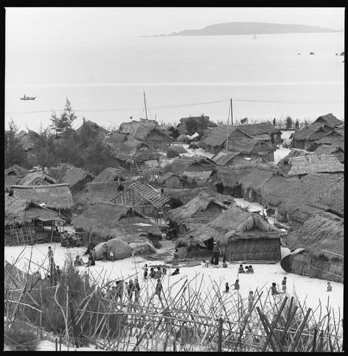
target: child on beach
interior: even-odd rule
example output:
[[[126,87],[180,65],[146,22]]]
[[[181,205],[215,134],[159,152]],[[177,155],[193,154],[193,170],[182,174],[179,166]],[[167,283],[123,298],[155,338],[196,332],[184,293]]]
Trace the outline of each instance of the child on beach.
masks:
[[[245,273],[242,263],[239,267],[238,273]]]
[[[229,284],[227,281],[225,284],[225,293],[228,293],[229,291]]]
[[[327,282],[327,292],[331,292],[332,291],[332,287],[330,282]]]
[[[271,294],[273,295],[277,295],[283,293],[279,291],[278,292],[276,285],[275,281],[274,283],[273,281],[271,288]]]
[[[233,285],[235,290],[239,290],[240,289],[239,280],[238,278],[235,283]]]
[[[282,281],[282,289],[285,294],[286,291],[286,284],[287,280],[286,282],[287,277],[285,275]]]
[[[147,281],[148,273],[148,267],[146,263],[143,268],[144,272],[143,276],[145,281],[146,279]]]

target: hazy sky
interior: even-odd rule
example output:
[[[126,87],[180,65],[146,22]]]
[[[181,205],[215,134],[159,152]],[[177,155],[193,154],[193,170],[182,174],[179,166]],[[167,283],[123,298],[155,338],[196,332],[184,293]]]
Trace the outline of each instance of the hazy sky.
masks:
[[[42,41],[63,41],[109,39],[133,36],[168,34],[172,32],[177,32],[187,29],[199,29],[212,24],[227,22],[262,22],[300,24],[325,27],[342,30],[344,26],[344,7],[302,7],[298,8],[252,7],[245,8],[237,7],[193,7],[189,8],[177,7],[168,8],[152,7],[75,7],[71,8],[47,7],[6,7],[6,38],[8,46],[17,43],[26,43],[31,40],[38,39]]]

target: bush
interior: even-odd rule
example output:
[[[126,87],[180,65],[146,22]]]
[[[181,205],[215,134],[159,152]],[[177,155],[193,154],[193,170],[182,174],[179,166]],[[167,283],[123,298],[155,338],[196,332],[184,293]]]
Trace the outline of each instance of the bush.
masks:
[[[10,327],[5,327],[4,334],[4,344],[8,346],[12,351],[36,351],[38,347],[40,341],[35,331],[28,330],[28,325],[21,323],[15,323]]]

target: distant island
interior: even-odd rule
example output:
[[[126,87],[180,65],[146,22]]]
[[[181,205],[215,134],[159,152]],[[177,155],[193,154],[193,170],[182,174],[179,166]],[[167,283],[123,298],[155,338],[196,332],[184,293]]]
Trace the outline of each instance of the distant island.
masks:
[[[250,22],[234,22],[230,23],[222,23],[208,26],[202,29],[192,30],[184,30],[180,32],[174,32],[168,35],[163,34],[159,36],[208,36],[229,35],[233,35],[276,34],[299,33],[309,33],[332,32],[342,32],[341,30],[337,30],[313,26],[293,24],[280,24],[272,23]]]

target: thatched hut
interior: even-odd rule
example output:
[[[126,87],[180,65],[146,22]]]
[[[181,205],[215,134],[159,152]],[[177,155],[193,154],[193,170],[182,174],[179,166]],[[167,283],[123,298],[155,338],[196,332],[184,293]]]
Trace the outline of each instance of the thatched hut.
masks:
[[[39,242],[47,242],[57,237],[54,229],[57,223],[63,223],[63,220],[56,211],[42,207],[38,204],[24,199],[10,196],[6,196],[5,201],[5,244],[15,245],[32,244]]]
[[[118,260],[126,258],[132,255],[132,249],[127,242],[126,242],[119,238],[114,238],[104,242],[102,242],[95,246],[95,260],[99,260],[103,259],[104,253],[105,252],[106,252],[107,260],[110,260],[109,249],[112,248],[113,250],[113,260]]]
[[[286,187],[281,197],[281,202],[276,209],[276,218],[280,221],[284,221],[291,220],[292,212],[297,208],[302,205],[310,203],[318,203],[333,209],[343,215],[344,209],[344,177],[343,173],[327,174],[314,173],[307,175],[301,179],[293,182]]]
[[[303,128],[296,131],[291,135],[292,141],[292,147],[301,149],[308,150],[313,143],[314,142],[326,136],[332,129],[327,126],[323,126],[319,124],[311,124]]]
[[[180,122],[177,126],[179,134],[193,135],[193,134],[197,132],[200,134],[207,128],[216,127],[216,124],[211,121],[210,122],[209,116],[201,115],[201,116],[181,118]]]
[[[72,196],[68,184],[62,184],[37,185],[33,186],[17,185],[11,186],[11,193],[13,197],[15,197],[27,200],[38,205],[43,204],[44,207],[54,210],[68,217],[72,216],[71,215],[71,210],[74,204]]]
[[[344,147],[342,147],[344,144],[344,142],[342,142],[342,146],[330,145],[320,145],[313,153],[316,155],[327,155],[336,157],[339,162],[343,164],[344,164]]]
[[[161,176],[157,178],[157,182],[160,186],[164,186],[165,188],[180,189],[181,189],[183,185],[179,176],[171,172],[166,172],[168,173],[165,173]]]
[[[77,231],[85,232],[89,232],[90,236],[94,243],[106,241],[113,238],[119,238],[128,243],[137,242],[145,243],[146,242],[151,241],[156,248],[160,246],[159,242],[162,238],[162,234],[158,227],[137,211],[127,206],[104,202],[97,202],[89,207],[83,214],[73,219],[72,223]]]
[[[282,169],[289,177],[294,176],[298,176],[300,177],[309,173],[333,173],[344,172],[344,165],[333,155],[319,155],[312,153],[306,153],[306,154],[295,156],[284,157],[282,161],[284,162]]]
[[[122,168],[106,167],[100,174],[96,176],[92,182],[93,183],[101,183],[118,182],[127,180],[127,172],[123,169]]]
[[[29,173],[18,182],[18,185],[40,185],[53,184],[57,184],[57,181],[53,178],[49,176],[39,172],[32,172],[30,173]]]
[[[26,176],[29,172],[27,169],[16,164],[4,170],[5,190],[5,191],[9,191],[11,185],[15,185],[19,183],[22,178]]]
[[[84,169],[72,166],[68,166],[66,170],[62,179],[63,182],[68,184],[73,195],[74,194],[85,189],[87,184],[88,183],[94,180],[95,176]]]
[[[281,254],[280,249],[280,233],[277,228],[267,222],[258,214],[247,212],[236,206],[232,206],[226,210],[215,219],[207,224],[203,225],[195,230],[188,233],[194,237],[205,242],[208,249],[212,248],[213,241],[216,241],[222,248],[226,260],[231,261],[243,261],[247,262],[258,261],[276,262],[280,261]]]
[[[185,204],[199,194],[199,192],[206,190],[202,187],[198,187],[200,188],[186,189],[179,189],[167,188],[163,188],[163,193],[171,198],[171,200],[177,201],[181,203],[177,205],[181,205]]]
[[[304,222],[303,226],[298,230],[290,232],[287,236],[283,238],[283,242],[289,249],[294,250],[301,248],[305,249],[297,254],[286,256],[284,262],[282,259],[282,265],[290,272],[301,275],[339,282],[343,283],[344,277],[343,265],[344,261],[344,220],[339,218],[331,219],[317,215]]]
[[[134,138],[149,145],[151,148],[156,149],[166,150],[168,146],[172,140],[167,132],[162,130],[157,126],[149,126],[139,125],[135,132],[133,134]]]
[[[315,121],[314,124],[324,125],[329,127],[334,128],[343,124],[344,122],[338,119],[331,113],[318,117]]]
[[[167,212],[166,217],[176,228],[177,234],[183,234],[188,231],[194,230],[196,227],[206,223],[213,220],[225,210],[229,207],[220,201],[216,195],[208,194],[205,192],[200,192],[198,195],[186,204],[178,208],[172,209]]]
[[[242,156],[240,152],[234,152],[227,150],[223,149],[221,150],[211,158],[217,166],[230,166],[237,162],[241,157]]]

